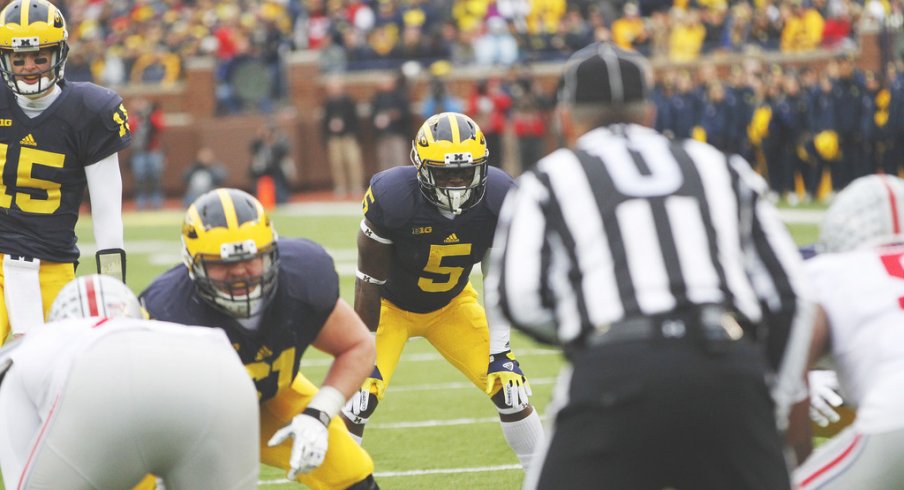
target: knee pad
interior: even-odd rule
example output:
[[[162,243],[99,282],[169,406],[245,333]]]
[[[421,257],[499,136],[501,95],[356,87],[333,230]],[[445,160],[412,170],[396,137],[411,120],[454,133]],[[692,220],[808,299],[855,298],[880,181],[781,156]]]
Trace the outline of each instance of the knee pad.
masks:
[[[376,482],[372,474],[364,479],[350,486],[347,490],[379,490],[379,487]]]

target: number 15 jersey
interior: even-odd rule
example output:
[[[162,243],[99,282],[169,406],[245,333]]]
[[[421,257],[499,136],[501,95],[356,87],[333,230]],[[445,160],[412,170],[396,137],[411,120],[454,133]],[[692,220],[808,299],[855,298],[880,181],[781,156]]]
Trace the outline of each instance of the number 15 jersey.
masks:
[[[474,264],[480,262],[492,243],[499,213],[504,196],[512,185],[512,178],[499,169],[489,167],[485,195],[478,204],[452,219],[446,217],[421,194],[416,168],[412,166],[392,168],[374,175],[363,201],[363,209],[366,219],[374,225],[376,234],[393,241],[392,264],[387,282],[382,288],[382,297],[404,310],[416,313],[428,313],[444,307],[465,288]]]
[[[111,90],[90,83],[60,82],[61,92],[56,100],[37,117],[29,118],[18,104],[13,93],[4,84],[0,89],[0,253],[27,256],[55,262],[75,262],[79,256],[74,229],[83,195],[87,184],[85,167],[101,160],[126,147],[131,139],[126,113],[121,97]]]

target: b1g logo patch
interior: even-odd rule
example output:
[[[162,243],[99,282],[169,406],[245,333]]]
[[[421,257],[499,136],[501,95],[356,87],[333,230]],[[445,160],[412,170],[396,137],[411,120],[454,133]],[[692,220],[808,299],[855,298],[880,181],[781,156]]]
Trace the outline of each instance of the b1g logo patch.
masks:
[[[418,227],[413,227],[412,230],[412,235],[419,235],[428,234],[432,233],[432,226],[422,226]]]

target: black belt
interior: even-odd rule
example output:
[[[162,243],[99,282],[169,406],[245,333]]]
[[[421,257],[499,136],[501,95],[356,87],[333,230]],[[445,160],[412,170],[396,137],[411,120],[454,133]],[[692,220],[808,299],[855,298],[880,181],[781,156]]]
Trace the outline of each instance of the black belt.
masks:
[[[682,339],[686,338],[700,340],[705,347],[720,347],[727,343],[739,340],[743,337],[743,330],[732,313],[719,306],[701,306],[690,310],[663,315],[629,318],[598,327],[585,338],[585,346],[592,347],[629,342],[647,341],[658,339]]]

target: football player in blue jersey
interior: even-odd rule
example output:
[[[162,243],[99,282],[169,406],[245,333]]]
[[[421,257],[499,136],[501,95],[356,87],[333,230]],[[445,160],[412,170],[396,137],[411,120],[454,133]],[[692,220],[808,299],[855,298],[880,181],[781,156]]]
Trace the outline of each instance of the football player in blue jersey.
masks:
[[[488,151],[484,135],[474,120],[460,113],[446,112],[429,117],[414,138],[411,155],[414,166],[395,167],[374,175],[363,201],[363,216],[357,241],[358,251],[355,310],[372,331],[376,331],[377,365],[362,387],[342,410],[350,431],[361,439],[365,424],[383,398],[409,337],[424,336],[447,360],[490,397],[498,410],[504,437],[525,469],[535,448],[543,439],[542,423],[529,401],[530,387],[509,345],[509,326],[502,322],[489,321],[469,278],[473,266],[484,259],[492,243],[501,203],[513,180],[501,170],[487,166]]]
[[[155,279],[140,297],[152,319],[223,329],[256,384],[260,401],[261,462],[288,470],[288,477],[306,484],[309,488],[369,490],[378,488],[372,476],[374,462],[355,441],[337,416],[345,401],[363,384],[375,360],[374,342],[362,321],[339,295],[339,284],[332,257],[319,245],[306,239],[279,239],[260,201],[238,189],[216,189],[199,197],[187,210],[182,228],[184,265],[176,266]],[[298,371],[301,357],[310,345],[335,357],[319,390]]]
[[[121,181],[118,152],[127,146],[131,137],[122,100],[115,92],[90,83],[65,82],[63,77],[68,51],[66,23],[59,9],[44,0],[13,0],[0,13],[0,73],[5,83],[0,83],[0,245],[2,268],[0,283],[0,342],[43,322],[53,300],[62,287],[75,277],[75,265],[79,257],[74,230],[86,185],[91,199],[98,271],[124,280],[125,264],[121,210]]]

